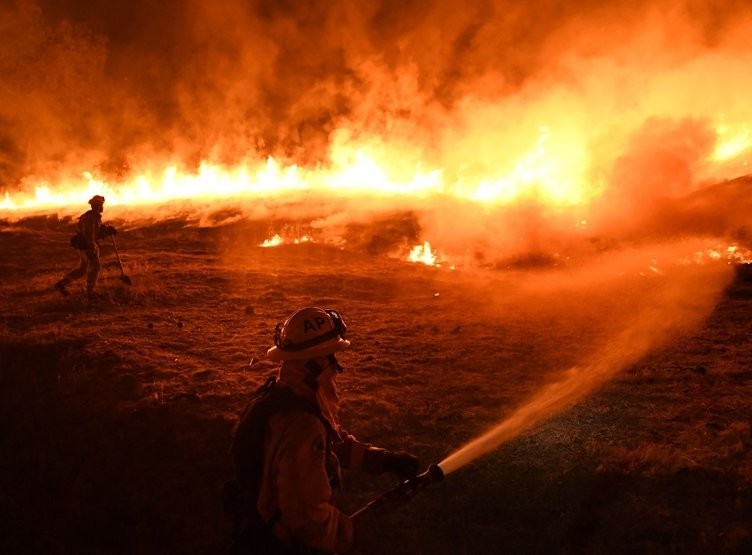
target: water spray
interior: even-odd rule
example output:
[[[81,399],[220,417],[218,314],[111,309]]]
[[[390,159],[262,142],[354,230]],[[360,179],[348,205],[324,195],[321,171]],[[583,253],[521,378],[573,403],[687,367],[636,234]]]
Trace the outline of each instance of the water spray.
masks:
[[[510,441],[545,420],[566,410],[613,378],[617,373],[635,363],[657,346],[666,343],[681,330],[705,317],[713,309],[719,291],[729,280],[725,269],[707,268],[705,272],[698,272],[676,278],[671,282],[672,288],[658,289],[656,293],[659,302],[647,303],[632,315],[632,319],[601,348],[592,353],[581,365],[570,368],[561,375],[559,380],[545,385],[531,398],[490,430],[456,450],[437,464],[431,464],[426,471],[412,479],[403,481],[394,488],[379,496],[351,515],[354,519],[365,514],[387,512],[407,502],[432,483],[443,481],[446,476],[499,446]]]
[[[382,514],[408,502],[419,492],[431,484],[442,481],[446,476],[484,454],[511,440],[543,420],[565,409],[590,392],[630,361],[634,360],[644,350],[638,349],[629,355],[619,352],[618,360],[610,356],[603,356],[599,363],[585,368],[573,368],[566,372],[562,380],[548,385],[528,402],[517,409],[511,415],[489,431],[463,446],[436,464],[431,464],[426,471],[412,479],[403,481],[394,488],[379,496],[351,515],[352,519],[370,513]]]

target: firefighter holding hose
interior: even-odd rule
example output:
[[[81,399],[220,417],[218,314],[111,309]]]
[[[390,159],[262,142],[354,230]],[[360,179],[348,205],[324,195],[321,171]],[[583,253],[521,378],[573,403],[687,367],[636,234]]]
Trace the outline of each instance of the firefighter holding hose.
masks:
[[[345,338],[346,326],[338,311],[316,307],[308,307],[296,311],[276,327],[274,345],[268,351],[269,358],[282,363],[277,373],[263,385],[243,412],[236,426],[231,447],[237,478],[225,486],[226,509],[237,514],[235,535],[231,552],[260,554],[281,553],[345,553],[352,547],[354,539],[353,520],[337,508],[333,499],[341,483],[340,468],[362,470],[374,474],[389,472],[405,480],[415,478],[419,467],[418,458],[405,452],[391,452],[359,441],[340,427],[338,418],[339,406],[336,379],[343,369],[335,355],[349,348],[350,342]]]

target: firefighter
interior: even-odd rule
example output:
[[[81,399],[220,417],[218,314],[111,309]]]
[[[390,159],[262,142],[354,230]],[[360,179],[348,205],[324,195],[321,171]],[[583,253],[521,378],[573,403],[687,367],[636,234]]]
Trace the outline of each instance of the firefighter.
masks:
[[[340,467],[365,471],[374,474],[389,472],[404,480],[416,477],[419,466],[418,459],[409,453],[388,451],[359,441],[339,426],[339,405],[336,380],[343,369],[335,355],[350,347],[350,341],[345,339],[346,325],[337,311],[309,306],[297,311],[276,327],[274,345],[267,352],[269,358],[282,364],[279,370],[257,393],[256,399],[247,406],[236,427],[232,446],[242,523],[237,526],[232,553],[345,553],[352,547],[354,538],[353,521],[334,504],[334,495],[341,485]]]
[[[72,281],[86,275],[87,297],[90,304],[93,300],[94,290],[100,269],[99,248],[98,241],[104,237],[113,236],[117,233],[115,227],[101,223],[105,199],[102,195],[95,195],[87,202],[92,208],[78,218],[77,232],[71,240],[71,245],[78,251],[79,259],[79,266],[67,274],[55,284],[54,288],[64,296],[70,295],[66,286]]]

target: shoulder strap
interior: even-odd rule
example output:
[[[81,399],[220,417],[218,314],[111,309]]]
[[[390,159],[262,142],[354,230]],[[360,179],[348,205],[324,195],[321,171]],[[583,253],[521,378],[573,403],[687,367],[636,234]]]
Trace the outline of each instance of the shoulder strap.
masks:
[[[268,423],[274,415],[296,410],[307,412],[315,415],[321,420],[329,434],[331,429],[328,423],[322,416],[316,403],[294,395],[291,389],[277,385],[276,377],[272,376],[254,393],[253,397],[242,413],[234,430],[231,448],[231,453],[235,466],[236,477],[244,499],[245,510],[251,513],[255,511],[255,503],[258,498],[263,471],[264,457],[263,449]]]
[[[84,220],[93,212],[90,210],[80,215],[77,220],[76,227],[77,233],[83,235],[84,229],[84,225],[85,227]]]

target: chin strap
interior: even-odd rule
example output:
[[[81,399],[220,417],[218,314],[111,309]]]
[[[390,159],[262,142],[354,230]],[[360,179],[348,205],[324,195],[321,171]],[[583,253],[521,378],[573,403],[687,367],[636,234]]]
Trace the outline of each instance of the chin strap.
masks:
[[[325,368],[313,359],[309,359],[305,364],[305,366],[308,370],[304,380],[306,384],[314,391],[317,391],[319,387],[318,378],[324,370]],[[338,373],[344,372],[344,368],[339,363],[334,354],[327,354],[327,359],[329,363],[336,371]]]
[[[309,370],[305,377],[304,381],[313,391],[317,391],[319,387],[318,378],[324,370],[324,367],[314,360],[310,359],[305,363],[305,367]]]

